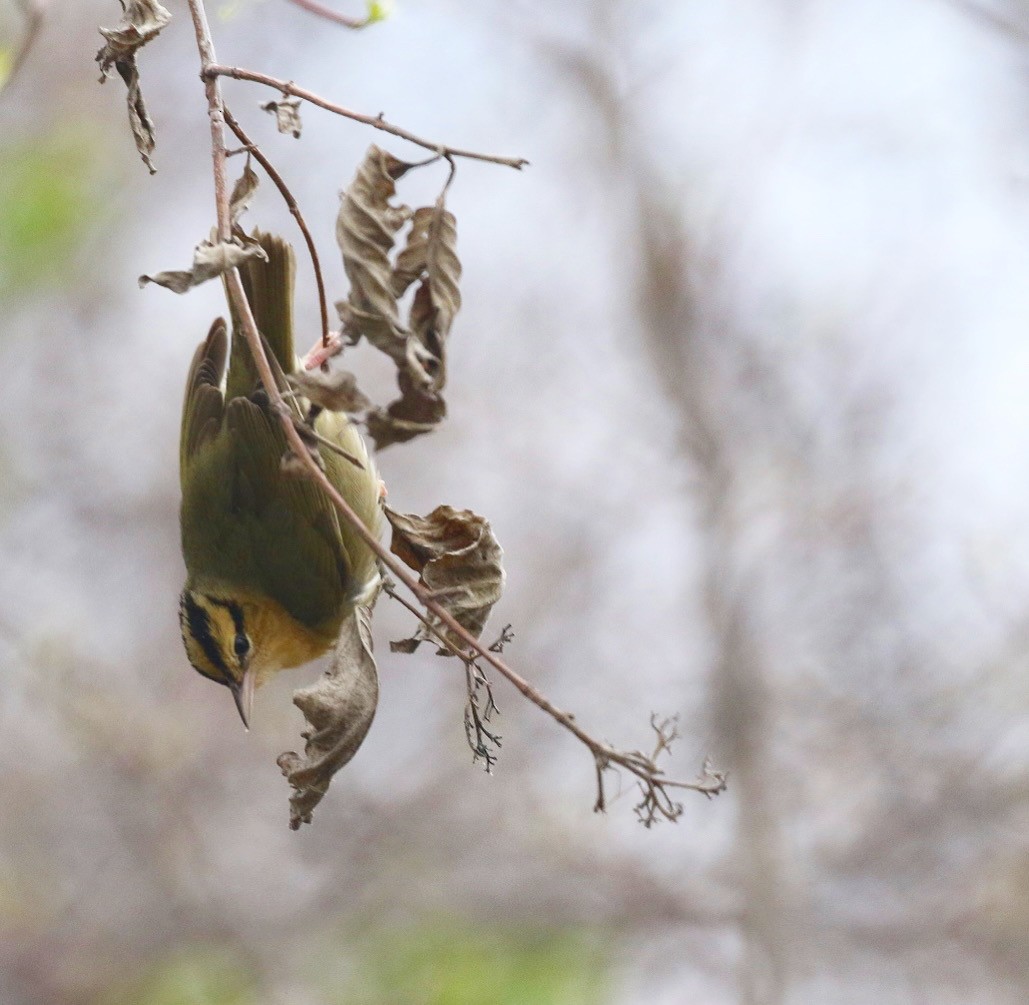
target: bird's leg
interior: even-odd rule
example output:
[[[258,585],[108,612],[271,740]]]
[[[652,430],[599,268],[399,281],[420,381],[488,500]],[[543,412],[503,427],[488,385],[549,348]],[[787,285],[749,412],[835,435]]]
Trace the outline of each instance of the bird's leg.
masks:
[[[330,331],[327,344],[323,345],[320,340],[301,360],[301,365],[304,370],[312,370],[326,365],[329,359],[342,351],[344,344],[340,334]]]

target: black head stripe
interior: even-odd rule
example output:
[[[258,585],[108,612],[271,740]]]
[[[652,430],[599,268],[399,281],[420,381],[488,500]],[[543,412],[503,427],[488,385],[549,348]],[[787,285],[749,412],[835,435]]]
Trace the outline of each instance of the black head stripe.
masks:
[[[211,604],[224,608],[228,611],[233,622],[236,635],[245,635],[243,610],[237,603],[216,598],[207,594],[204,594],[205,599]]]
[[[210,663],[225,678],[219,682],[227,685],[230,678],[229,673],[219,646],[212,633],[211,623],[208,613],[193,598],[186,590],[182,595],[180,610],[184,628],[200,646]]]

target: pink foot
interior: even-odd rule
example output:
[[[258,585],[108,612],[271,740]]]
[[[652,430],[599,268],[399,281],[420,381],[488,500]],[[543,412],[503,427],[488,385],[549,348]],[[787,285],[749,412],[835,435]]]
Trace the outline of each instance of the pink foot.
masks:
[[[320,340],[302,359],[301,363],[303,370],[312,370],[322,366],[332,357],[339,353],[343,347],[343,341],[337,333],[330,333],[328,344],[323,346]]]

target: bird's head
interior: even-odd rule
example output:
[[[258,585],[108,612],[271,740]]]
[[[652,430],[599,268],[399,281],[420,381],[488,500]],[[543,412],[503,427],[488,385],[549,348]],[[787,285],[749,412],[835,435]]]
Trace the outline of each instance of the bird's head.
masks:
[[[180,623],[184,645],[190,662],[201,675],[230,689],[244,726],[249,727],[254,692],[260,668],[257,664],[258,643],[254,636],[257,619],[247,616],[250,605],[228,596],[220,596],[187,587],[180,596]]]

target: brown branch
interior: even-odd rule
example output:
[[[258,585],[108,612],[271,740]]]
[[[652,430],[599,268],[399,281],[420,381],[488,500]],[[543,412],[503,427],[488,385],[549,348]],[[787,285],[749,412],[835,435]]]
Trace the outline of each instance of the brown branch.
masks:
[[[202,75],[206,80],[223,76],[265,85],[278,91],[301,99],[331,112],[386,132],[445,157],[459,157],[493,163],[519,169],[529,164],[528,160],[480,153],[439,144],[419,137],[402,128],[389,123],[382,115],[372,116],[354,111],[328,101],[316,94],[287,81],[242,68],[218,64],[212,60],[203,66]]]
[[[302,233],[310,255],[315,276],[321,319],[321,343],[324,348],[328,348],[330,335],[326,295],[320,262],[313,239],[294,197],[282,178],[258,147],[244,131],[227,107],[223,106],[223,112],[226,123],[246,149],[260,164],[270,179],[279,191]]]
[[[671,787],[689,789],[711,796],[725,790],[725,774],[711,770],[705,761],[703,775],[692,781],[668,780],[653,758],[638,752],[624,752],[594,738],[577,724],[573,715],[558,708],[540,691],[464,628],[370,531],[318,465],[295,426],[267,360],[262,341],[236,269],[225,273],[227,293],[237,313],[260,377],[272,405],[281,420],[286,440],[298,461],[389,572],[406,587],[422,607],[466,646],[468,659],[481,658],[510,682],[521,694],[575,736],[591,752],[596,768],[598,793],[595,810],[605,809],[604,771],[617,766],[632,774],[640,783],[645,798],[636,809],[648,825],[660,816],[675,820],[682,809],[668,797],[666,790]],[[229,197],[225,167],[224,114],[218,79],[228,69],[217,65],[203,0],[188,0],[196,35],[211,124],[213,170],[219,240],[227,240],[230,235]],[[422,140],[421,145],[457,156],[476,156],[480,159],[503,163],[501,159],[438,148]]]
[[[293,4],[311,13],[353,30],[358,30],[366,27],[373,22],[370,17],[358,18],[349,16],[329,8],[315,0],[288,0]]]

